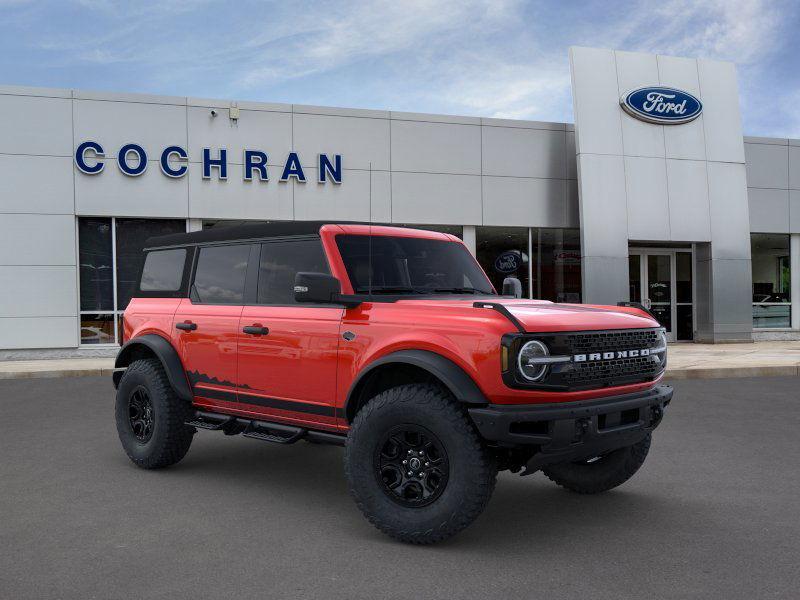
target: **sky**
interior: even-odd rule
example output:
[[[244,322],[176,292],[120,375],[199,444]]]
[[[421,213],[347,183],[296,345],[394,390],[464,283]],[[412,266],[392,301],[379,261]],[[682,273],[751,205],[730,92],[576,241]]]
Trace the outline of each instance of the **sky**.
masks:
[[[266,1],[146,0],[118,3],[108,0],[0,0],[0,84],[70,88],[479,116],[572,122],[568,46],[575,45],[727,60],[737,62],[744,134],[800,138],[800,2],[796,0],[723,0],[555,1],[479,0]]]

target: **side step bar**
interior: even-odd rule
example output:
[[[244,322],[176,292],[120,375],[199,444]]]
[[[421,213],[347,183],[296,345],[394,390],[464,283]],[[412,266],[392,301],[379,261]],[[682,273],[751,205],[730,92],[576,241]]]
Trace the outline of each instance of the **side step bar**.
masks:
[[[306,429],[301,427],[280,423],[254,420],[227,415],[202,411],[196,411],[191,419],[186,421],[186,425],[208,430],[221,430],[227,435],[241,434],[245,437],[281,444],[292,444],[303,438],[315,442],[344,446],[346,435]]]

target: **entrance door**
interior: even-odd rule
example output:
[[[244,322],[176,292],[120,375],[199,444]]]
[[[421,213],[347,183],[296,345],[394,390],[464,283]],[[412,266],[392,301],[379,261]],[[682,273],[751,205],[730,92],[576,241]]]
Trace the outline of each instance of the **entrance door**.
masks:
[[[669,341],[693,340],[693,297],[692,274],[692,251],[649,249],[630,249],[629,260],[630,299],[634,302],[640,302],[654,314],[662,326],[666,328]]]

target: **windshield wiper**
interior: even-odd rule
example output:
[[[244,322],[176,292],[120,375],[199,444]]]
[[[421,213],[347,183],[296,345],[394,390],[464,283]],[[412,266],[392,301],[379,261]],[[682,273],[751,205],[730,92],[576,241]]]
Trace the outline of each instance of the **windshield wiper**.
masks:
[[[435,288],[432,292],[439,293],[445,293],[468,294],[485,294],[489,293],[475,288],[469,287],[454,287],[450,288]]]
[[[418,294],[425,293],[424,291],[419,289],[408,286],[373,286],[371,289],[363,287],[357,289],[355,293],[364,294],[370,293],[375,294],[405,294],[403,293]]]

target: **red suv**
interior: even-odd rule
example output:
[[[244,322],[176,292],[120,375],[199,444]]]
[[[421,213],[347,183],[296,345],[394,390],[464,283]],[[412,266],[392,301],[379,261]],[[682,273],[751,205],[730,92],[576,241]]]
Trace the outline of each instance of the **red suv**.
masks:
[[[275,223],[220,228],[150,239],[137,292],[124,314],[124,344],[116,360],[116,425],[124,449],[134,463],[146,469],[175,464],[184,457],[198,428],[285,444],[300,440],[343,445],[346,478],[358,507],[376,527],[398,540],[423,544],[443,540],[463,529],[481,513],[492,494],[498,469],[529,474],[540,470],[555,483],[582,494],[598,493],[622,484],[640,468],[673,390],[659,383],[666,365],[666,334],[648,312],[633,306],[608,307],[560,304],[499,296],[462,241],[449,234],[380,226],[297,223]]]

